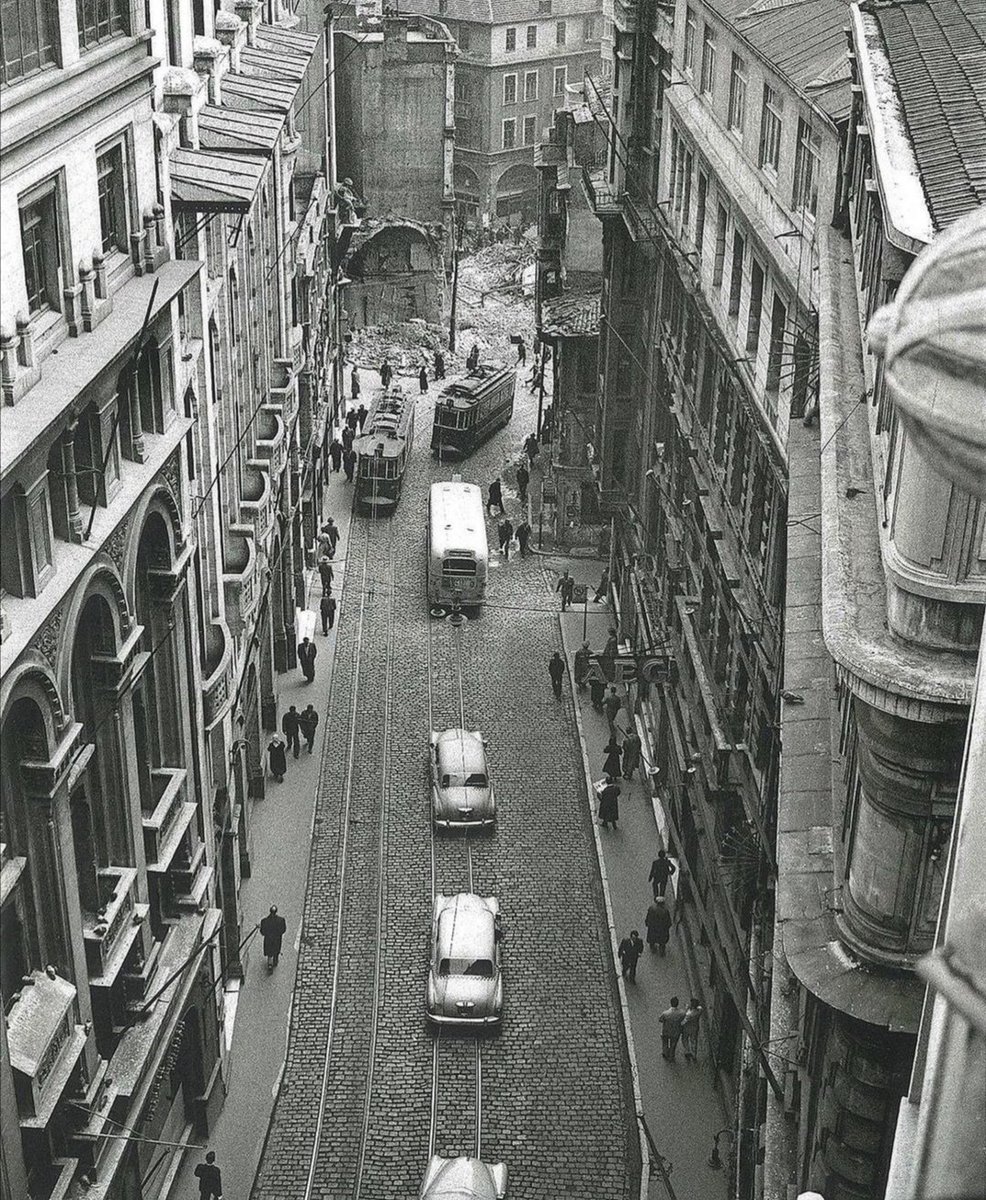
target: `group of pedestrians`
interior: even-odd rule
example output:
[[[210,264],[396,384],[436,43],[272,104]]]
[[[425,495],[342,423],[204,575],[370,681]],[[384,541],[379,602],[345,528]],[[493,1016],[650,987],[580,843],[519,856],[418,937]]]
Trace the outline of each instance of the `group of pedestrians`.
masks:
[[[268,765],[276,782],[282,782],[287,770],[287,750],[290,749],[295,760],[300,756],[302,736],[309,754],[313,752],[316,733],[319,722],[319,715],[311,703],[299,713],[295,705],[291,705],[282,717],[281,730],[284,739],[275,734],[268,746]]]
[[[498,548],[505,560],[509,559],[511,545],[515,539],[522,557],[527,557],[530,552],[531,526],[527,518],[526,508],[529,473],[522,465],[518,470],[517,476],[522,508],[519,522],[516,527],[507,515],[502,492],[502,482],[499,476],[494,478],[489,485],[487,491],[486,511],[489,516],[493,516],[495,510],[500,519],[497,525]]]

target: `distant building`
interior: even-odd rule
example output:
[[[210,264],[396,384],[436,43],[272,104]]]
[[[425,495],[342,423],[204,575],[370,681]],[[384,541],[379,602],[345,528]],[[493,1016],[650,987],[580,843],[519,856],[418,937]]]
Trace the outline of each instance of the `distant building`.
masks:
[[[402,7],[437,17],[447,24],[459,45],[455,76],[455,194],[462,216],[471,222],[531,224],[537,215],[537,179],[534,167],[534,150],[555,109],[563,105],[567,84],[580,82],[586,69],[599,74],[602,21],[600,0],[411,0]]]
[[[446,275],[451,271],[452,230],[455,45],[445,25],[427,16],[346,17],[337,24],[335,38],[336,71],[334,80],[339,177],[351,180],[357,196],[365,200],[373,215],[355,232],[343,266],[352,283],[347,292],[347,305],[353,327],[422,318],[438,322],[443,308]]]

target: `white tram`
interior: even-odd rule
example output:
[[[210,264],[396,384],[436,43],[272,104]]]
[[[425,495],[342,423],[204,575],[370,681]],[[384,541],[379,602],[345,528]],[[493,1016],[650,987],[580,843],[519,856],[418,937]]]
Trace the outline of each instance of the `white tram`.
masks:
[[[428,598],[431,605],[448,606],[457,602],[464,608],[480,604],[484,598],[488,564],[488,548],[483,501],[479,486],[463,482],[459,476],[454,476],[452,480],[432,483],[429,500],[428,580]]]

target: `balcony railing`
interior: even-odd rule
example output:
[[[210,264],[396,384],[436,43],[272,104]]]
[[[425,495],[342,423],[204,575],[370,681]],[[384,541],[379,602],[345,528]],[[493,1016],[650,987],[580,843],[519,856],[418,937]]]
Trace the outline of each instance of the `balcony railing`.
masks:
[[[617,215],[621,213],[620,197],[615,186],[607,181],[605,168],[583,165],[582,170],[583,183],[589,200],[597,216]]]
[[[87,966],[90,977],[102,978],[110,974],[114,961],[118,967],[125,956],[124,944],[127,940],[126,935],[133,926],[136,909],[135,898],[136,869],[112,866],[100,869],[97,874],[101,903],[99,913],[83,913],[83,934]]]
[[[228,529],[225,549],[223,580],[227,620],[231,633],[235,636],[241,634],[254,610],[259,598],[259,578],[257,568],[258,558],[254,543],[254,531],[252,526],[236,525]]]
[[[252,527],[258,548],[266,546],[274,525],[275,491],[272,481],[270,465],[267,459],[252,458],[247,460],[244,476],[244,493],[240,501],[241,522]]]

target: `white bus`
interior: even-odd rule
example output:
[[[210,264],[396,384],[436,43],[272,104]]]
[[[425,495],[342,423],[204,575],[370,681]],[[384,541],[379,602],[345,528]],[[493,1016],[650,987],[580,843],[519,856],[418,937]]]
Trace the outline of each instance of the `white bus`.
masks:
[[[483,600],[487,578],[488,550],[484,511],[481,490],[477,485],[462,482],[461,477],[455,475],[452,480],[432,483],[429,500],[428,595],[431,605],[448,606],[457,601],[463,608],[478,605]]]

